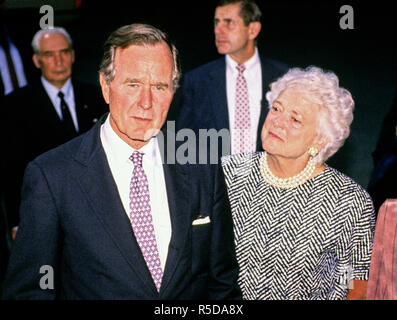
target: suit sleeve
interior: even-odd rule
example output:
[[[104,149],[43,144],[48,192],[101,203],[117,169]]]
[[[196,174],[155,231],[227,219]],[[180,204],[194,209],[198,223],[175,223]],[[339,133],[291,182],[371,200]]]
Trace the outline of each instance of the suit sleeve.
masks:
[[[232,219],[230,205],[228,200],[224,178],[220,165],[216,166],[213,206],[213,224],[211,250],[211,280],[209,286],[209,299],[214,300],[237,299],[241,299],[241,291],[237,284],[238,268],[235,251]]]
[[[59,222],[54,200],[47,180],[41,168],[33,162],[28,165],[25,173],[22,191],[22,198],[20,210],[20,223],[16,238],[14,243],[12,249],[4,286],[3,299],[18,299],[28,300],[33,299],[54,299],[56,295],[55,292],[57,268],[57,256],[59,241]]]

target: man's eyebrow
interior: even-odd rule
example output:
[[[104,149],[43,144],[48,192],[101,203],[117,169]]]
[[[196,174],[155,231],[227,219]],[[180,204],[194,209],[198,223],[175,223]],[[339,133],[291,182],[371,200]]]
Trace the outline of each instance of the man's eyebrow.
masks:
[[[164,82],[157,82],[150,85],[153,86],[159,86],[167,88],[169,87],[169,84]]]
[[[69,47],[67,47],[57,50],[47,50],[40,52],[43,54],[58,52],[66,51],[73,50]]]
[[[122,83],[138,83],[142,84],[143,82],[143,81],[137,78],[128,78]],[[169,86],[169,84],[168,83],[159,81],[160,82],[156,82],[149,84],[152,86],[160,86],[168,88]]]
[[[135,78],[128,78],[122,83],[141,83],[143,82],[139,79]]]

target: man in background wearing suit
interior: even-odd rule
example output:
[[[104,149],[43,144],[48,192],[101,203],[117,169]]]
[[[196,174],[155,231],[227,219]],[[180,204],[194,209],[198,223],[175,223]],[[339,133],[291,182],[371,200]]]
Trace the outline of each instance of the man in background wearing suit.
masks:
[[[17,88],[25,86],[28,83],[25,75],[24,65],[20,50],[19,51],[18,46],[14,41],[18,38],[14,35],[10,35],[10,31],[7,24],[9,20],[7,16],[7,8],[5,0],[0,0],[0,104],[4,96]]]
[[[21,221],[12,252],[5,284],[4,297],[10,299],[225,299],[242,297],[236,282],[238,270],[234,249],[231,214],[222,173],[219,165],[204,165],[168,163],[165,153],[161,153],[161,140],[158,135],[165,121],[179,77],[179,68],[176,49],[163,32],[149,25],[135,24],[122,27],[111,34],[106,43],[100,71],[100,81],[104,99],[109,105],[110,113],[104,117],[87,133],[39,157],[29,164],[25,174],[21,210]],[[54,289],[43,290],[40,286],[40,268],[44,265],[53,267]],[[166,153],[175,154],[175,150],[168,148]]]
[[[185,75],[182,87],[177,93],[172,106],[178,114],[177,121],[177,129],[190,128],[194,130],[214,128],[219,131],[224,128],[229,130],[231,140],[227,141],[228,147],[224,150],[231,150],[231,153],[249,152],[261,149],[260,134],[267,112],[265,93],[272,82],[287,71],[286,67],[280,63],[260,56],[256,44],[256,39],[261,29],[261,11],[255,2],[251,0],[221,0],[216,7],[214,22],[214,27],[216,46],[219,53],[225,56],[189,72]]]
[[[72,66],[74,62],[74,52],[70,35],[62,28],[39,30],[32,39],[33,57],[33,63],[41,72],[41,78],[22,88],[17,89],[4,98],[4,105],[1,111],[3,123],[2,128],[3,132],[2,136],[4,149],[7,155],[3,170],[6,182],[4,186],[6,208],[9,228],[15,228],[18,224],[18,211],[23,174],[27,163],[39,155],[59,145],[64,143],[91,128],[94,124],[106,111],[107,107],[100,98],[100,89],[96,86],[79,82],[72,79]]]

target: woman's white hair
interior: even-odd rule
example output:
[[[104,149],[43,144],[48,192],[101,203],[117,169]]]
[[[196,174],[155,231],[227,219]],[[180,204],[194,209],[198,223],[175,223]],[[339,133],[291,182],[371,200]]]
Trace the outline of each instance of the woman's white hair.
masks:
[[[31,43],[33,51],[36,55],[39,55],[40,47],[40,41],[42,37],[46,34],[61,34],[65,36],[69,44],[70,48],[73,48],[73,45],[72,40],[69,34],[64,28],[60,27],[54,27],[52,28],[42,29],[37,32],[34,36]]]
[[[325,137],[328,141],[320,151],[315,159],[317,164],[321,164],[338,151],[350,133],[350,126],[353,120],[353,116],[354,102],[351,93],[346,89],[339,87],[339,78],[332,72],[328,71],[326,72],[319,68],[314,66],[310,66],[305,69],[297,68],[293,68],[271,85],[271,90],[265,95],[270,108],[275,100],[286,88],[295,88],[304,94],[313,102],[321,106],[317,124],[317,134],[321,137]]]

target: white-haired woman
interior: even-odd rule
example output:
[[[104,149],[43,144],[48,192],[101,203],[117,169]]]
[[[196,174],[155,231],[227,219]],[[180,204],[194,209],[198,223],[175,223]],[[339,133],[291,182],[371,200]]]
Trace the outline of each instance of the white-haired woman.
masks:
[[[333,72],[325,72],[315,66],[305,69],[293,68],[274,83],[266,96],[270,107],[262,132],[262,142],[265,152],[239,154],[222,158],[233,215],[236,251],[240,268],[239,283],[245,299],[364,299],[369,271],[375,222],[373,205],[371,199],[365,190],[348,177],[323,163],[340,148],[349,134],[353,113],[354,102],[349,91],[339,87],[338,77]]]

